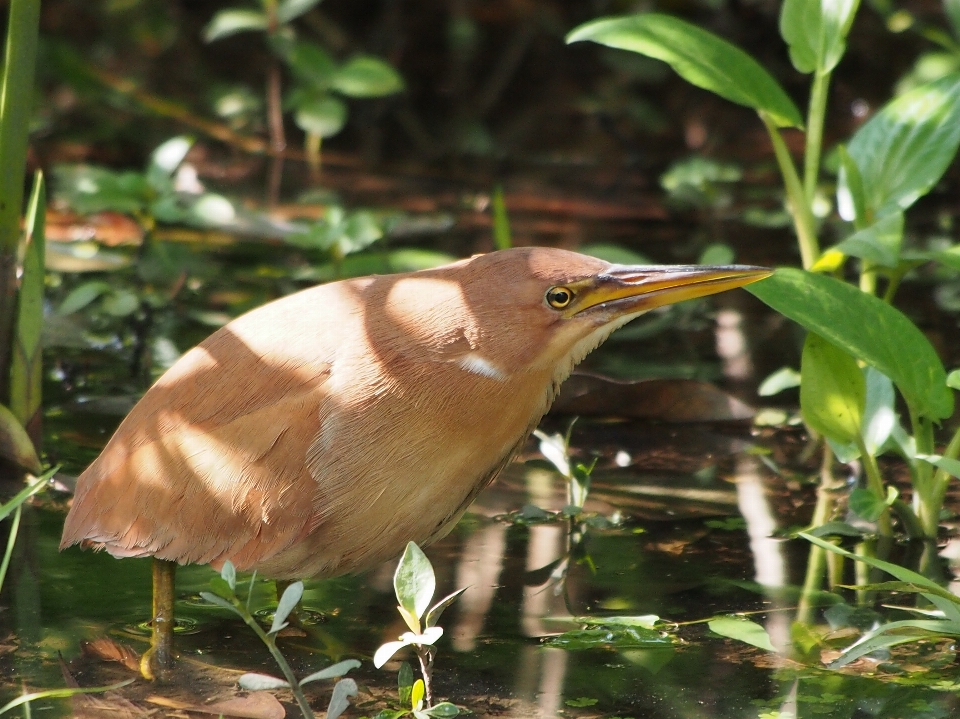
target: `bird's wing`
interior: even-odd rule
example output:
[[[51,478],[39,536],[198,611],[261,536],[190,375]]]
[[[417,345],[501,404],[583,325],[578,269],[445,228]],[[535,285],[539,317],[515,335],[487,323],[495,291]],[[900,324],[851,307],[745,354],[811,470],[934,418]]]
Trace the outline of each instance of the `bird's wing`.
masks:
[[[63,547],[83,540],[119,556],[155,556],[184,563],[219,563],[229,558],[241,569],[292,544],[305,529],[313,510],[317,483],[305,470],[304,454],[319,430],[321,410],[328,399],[329,362],[305,360],[295,351],[271,357],[258,354],[223,330],[183,357],[145,396],[124,421],[99,458],[82,474],[61,543]]]

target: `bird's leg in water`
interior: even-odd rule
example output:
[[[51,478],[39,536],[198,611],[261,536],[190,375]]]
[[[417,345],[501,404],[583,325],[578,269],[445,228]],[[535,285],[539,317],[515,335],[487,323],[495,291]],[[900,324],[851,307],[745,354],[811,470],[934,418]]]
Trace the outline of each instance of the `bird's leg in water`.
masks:
[[[151,647],[142,657],[140,667],[142,676],[150,680],[165,680],[169,675],[173,667],[173,636],[175,623],[174,608],[176,562],[154,558],[152,562],[153,592],[153,609]]]

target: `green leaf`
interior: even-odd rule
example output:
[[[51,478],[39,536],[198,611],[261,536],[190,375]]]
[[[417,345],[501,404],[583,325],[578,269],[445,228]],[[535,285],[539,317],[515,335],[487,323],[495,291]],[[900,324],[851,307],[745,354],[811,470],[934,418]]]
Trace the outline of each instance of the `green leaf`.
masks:
[[[944,0],[944,9],[947,16],[952,27],[954,36],[960,41],[960,0]]]
[[[5,405],[0,405],[0,456],[35,474],[39,474],[42,468],[31,439],[17,417]]]
[[[956,478],[960,478],[960,460],[949,458],[934,454],[917,454],[916,458],[929,463],[939,468]]]
[[[58,465],[37,478],[35,482],[29,484],[21,490],[4,504],[0,505],[0,521],[5,519],[18,508],[22,506],[26,501],[44,489],[49,481],[60,468]],[[0,413],[5,409],[2,404],[0,406]]]
[[[599,701],[598,699],[590,697],[579,697],[575,699],[565,700],[565,705],[576,708],[582,708],[596,705]]]
[[[836,441],[844,443],[852,442],[859,437],[865,403],[866,387],[863,375],[855,360],[846,352],[811,331],[807,336],[802,353],[801,370],[800,405],[804,420],[812,429]]]
[[[852,158],[844,145],[838,145],[837,149],[840,160],[840,166],[837,191],[838,212],[843,219],[849,222],[855,222],[857,227],[862,227],[868,224],[867,217],[866,198],[863,183],[863,179],[856,161]]]
[[[855,161],[862,175],[868,216],[879,217],[910,207],[917,199],[927,193],[941,177],[951,163],[960,145],[960,75],[952,74],[902,95],[886,105],[858,130],[848,145],[848,152]],[[841,173],[841,186],[845,180]]]
[[[322,47],[315,43],[307,41],[298,41],[291,46],[284,57],[293,72],[298,78],[314,88],[320,90],[327,90],[337,71],[337,65],[333,58]]]
[[[956,390],[960,390],[960,369],[956,369],[951,371],[947,376],[946,381],[947,386]]]
[[[832,71],[845,53],[845,40],[855,15],[860,0],[784,0],[780,18],[780,33],[789,46],[791,61],[797,70],[804,73],[818,72],[822,74]]]
[[[401,92],[404,88],[403,78],[390,64],[378,58],[367,55],[356,55],[346,62],[334,75],[331,82],[332,88],[344,95],[355,98],[364,98],[385,96]]]
[[[708,622],[708,626],[711,631],[722,636],[740,641],[753,646],[773,652],[776,651],[766,630],[758,624],[745,618],[734,616],[720,616]]]
[[[204,591],[198,593],[205,601],[239,614],[239,610],[232,603],[212,592],[202,592]],[[216,578],[210,582],[213,583],[216,579]]]
[[[185,136],[178,136],[164,142],[153,151],[148,164],[146,177],[149,184],[157,190],[166,190],[170,178],[183,161],[193,143],[193,139]]]
[[[245,9],[229,8],[218,12],[203,31],[202,37],[205,42],[209,43],[245,31],[266,31],[268,27],[268,18],[264,13]]]
[[[464,587],[448,595],[431,607],[427,613],[425,618],[424,625],[427,628],[435,626],[445,609],[451,605],[462,593],[466,591],[467,587]]]
[[[428,558],[414,542],[409,542],[398,564],[394,577],[394,587],[396,596],[400,605],[418,619],[422,617],[429,607],[435,591],[436,585],[434,570]]]
[[[413,686],[411,694],[411,707],[414,709],[418,709],[421,707],[425,693],[425,686],[422,679],[417,679]]]
[[[895,395],[892,382],[885,375],[875,368],[868,366],[864,372],[866,383],[866,397],[862,429],[862,436],[865,448],[869,454],[876,455],[890,437],[897,422],[897,417],[895,411]]]
[[[286,587],[275,611],[272,624],[268,633],[272,634],[277,632],[287,626],[287,619],[289,615],[296,607],[303,595],[304,586],[302,581],[297,581]]]
[[[671,65],[676,72],[694,85],[711,91],[731,101],[766,113],[778,127],[802,127],[803,123],[798,109],[782,88],[765,69],[744,51],[723,39],[696,26],[671,16],[653,13],[622,17],[597,19],[575,28],[566,38],[567,43],[589,40],[614,48],[629,50],[661,60]]]
[[[955,635],[960,633],[960,625],[952,622],[931,620],[904,620],[883,625],[865,635],[860,640],[843,651],[840,657],[828,666],[834,669],[840,668],[872,652],[910,642],[929,639],[937,635]],[[910,631],[906,633],[893,633],[905,629],[912,629],[920,631]]]
[[[376,668],[380,668],[398,651],[402,648],[410,645],[410,642],[402,640],[385,643],[378,648],[373,658],[373,663]]]
[[[800,386],[801,380],[800,373],[790,367],[783,367],[770,375],[763,381],[757,391],[759,396],[765,397],[775,395],[784,390]]]
[[[225,560],[221,568],[220,576],[227,584],[232,592],[234,592],[236,587],[236,571],[235,567],[230,560]]]
[[[276,13],[277,19],[280,24],[285,24],[306,13],[318,4],[322,0],[281,0],[276,7]]]
[[[236,599],[234,588],[222,577],[215,577],[210,580],[209,585],[213,593],[222,598],[229,601],[232,601]]]
[[[347,674],[350,670],[361,667],[361,662],[354,659],[348,659],[334,664],[324,669],[311,674],[298,681],[301,686],[309,682],[320,680],[340,677]]]
[[[304,132],[322,137],[330,137],[340,132],[346,122],[347,114],[347,106],[341,101],[333,97],[326,96],[311,99],[298,106],[294,114],[294,119],[296,123]]]
[[[869,226],[855,233],[832,248],[847,255],[855,256],[881,266],[893,268],[897,267],[900,261],[900,252],[903,238],[904,220],[904,214],[898,211],[886,216]]]
[[[886,303],[848,284],[833,278],[790,268],[781,268],[768,278],[745,288],[771,307],[859,359],[875,367],[892,380],[915,413],[934,419],[948,418],[953,412],[953,396],[946,384],[946,373],[936,352],[922,332],[904,315]]]
[[[876,522],[898,496],[894,487],[889,487],[887,499],[878,497],[872,492],[866,489],[859,488],[852,490],[849,500],[849,507],[856,515],[869,522]]]
[[[77,695],[86,694],[103,693],[117,690],[134,682],[138,678],[133,678],[110,685],[94,687],[56,689],[24,694],[12,700],[0,708],[1,715],[18,706],[27,705],[33,701],[51,698],[69,698]],[[23,716],[31,716],[28,712]]]
[[[449,702],[440,702],[432,707],[423,711],[426,715],[435,719],[450,719],[459,715],[460,711],[457,706]]]
[[[629,615],[627,616],[578,617],[576,617],[577,622],[589,625],[620,626],[635,627],[646,629],[653,630],[660,618],[658,615]]]

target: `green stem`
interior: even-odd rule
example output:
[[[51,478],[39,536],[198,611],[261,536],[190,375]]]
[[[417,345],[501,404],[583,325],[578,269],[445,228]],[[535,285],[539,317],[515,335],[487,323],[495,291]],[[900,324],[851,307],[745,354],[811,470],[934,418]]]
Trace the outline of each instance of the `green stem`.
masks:
[[[857,436],[856,442],[861,455],[861,459],[867,479],[867,485],[870,491],[881,501],[885,501],[886,493],[882,477],[875,456],[868,452],[862,438]],[[887,507],[877,520],[878,534],[883,537],[892,537],[892,525],[889,507]]]
[[[22,503],[15,508],[10,528],[7,545],[0,567],[0,588],[2,588],[12,555],[18,533],[22,510]]]
[[[808,113],[805,149],[804,180],[804,193],[808,206],[812,205],[818,181],[827,98],[831,72],[821,73],[816,71],[811,89],[810,101]]]
[[[21,233],[20,217],[22,206],[29,128],[34,102],[34,77],[40,14],[40,0],[10,0],[3,72],[3,86],[0,92],[0,210],[0,402],[7,403],[13,326],[16,309],[17,280],[16,271],[18,249]]]
[[[804,269],[810,269],[819,258],[820,253],[814,220],[810,206],[806,199],[795,165],[775,123],[763,112],[759,112],[760,116],[766,127],[771,139],[777,161],[784,181],[791,212],[793,216]]]
[[[240,605],[237,606],[244,621],[260,638],[267,647],[291,688],[292,692],[305,719],[314,719],[314,714],[293,671],[276,645],[274,638],[265,632],[253,616]]]
[[[930,490],[930,505],[929,514],[935,514],[935,524],[932,532],[928,531],[927,536],[935,539],[939,525],[939,516],[952,475],[943,470],[938,468],[932,478]],[[944,458],[955,459],[960,455],[960,428],[958,428],[945,449],[943,454]]]

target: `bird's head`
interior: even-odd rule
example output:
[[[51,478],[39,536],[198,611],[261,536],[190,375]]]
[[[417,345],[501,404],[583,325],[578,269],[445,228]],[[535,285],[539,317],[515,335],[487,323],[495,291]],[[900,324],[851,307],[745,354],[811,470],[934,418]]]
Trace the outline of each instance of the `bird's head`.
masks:
[[[550,248],[528,247],[488,253],[432,270],[403,275],[391,282],[384,309],[406,341],[438,358],[455,362],[468,372],[503,379],[523,371],[547,371],[564,378],[571,368],[621,325],[654,308],[746,285],[769,275],[772,271],[761,267],[684,265],[674,266],[637,266],[617,265],[569,251]]]

